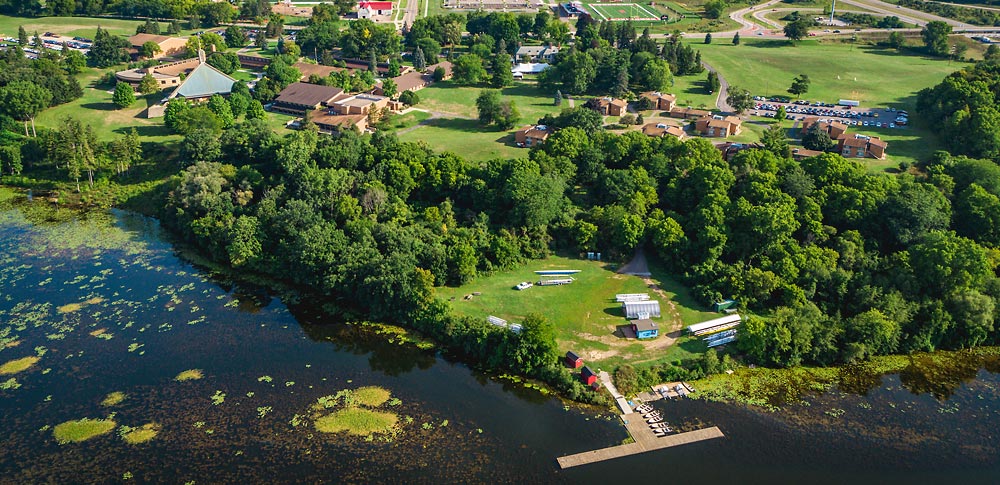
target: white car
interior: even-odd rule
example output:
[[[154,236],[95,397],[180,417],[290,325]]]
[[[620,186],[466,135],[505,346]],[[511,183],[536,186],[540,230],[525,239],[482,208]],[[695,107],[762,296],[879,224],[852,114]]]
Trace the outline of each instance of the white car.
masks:
[[[529,282],[521,282],[514,287],[519,291],[527,289],[533,286],[533,284]]]

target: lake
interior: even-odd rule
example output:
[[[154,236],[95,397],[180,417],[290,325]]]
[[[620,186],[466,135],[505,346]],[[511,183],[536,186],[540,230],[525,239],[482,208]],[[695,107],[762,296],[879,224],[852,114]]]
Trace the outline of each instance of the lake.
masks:
[[[809,395],[775,413],[739,405],[690,400],[657,403],[672,424],[682,430],[719,425],[726,438],[560,471],[555,457],[621,443],[628,436],[611,411],[573,405],[513,381],[481,373],[407,341],[389,327],[345,323],[314,310],[313,302],[286,302],[264,288],[215,274],[189,262],[152,219],[121,211],[80,213],[48,208],[43,203],[0,202],[0,365],[16,361],[29,365],[3,368],[0,389],[0,483],[101,483],[130,481],[152,483],[390,482],[421,483],[594,483],[635,479],[703,483],[926,483],[944,480],[978,483],[1000,482],[1000,378],[996,361],[977,363],[958,377],[932,369],[916,377],[907,373],[877,377],[859,388]],[[361,435],[319,432],[316,422],[347,409],[360,409],[396,420],[391,432]],[[56,425],[83,418],[109,420],[107,432],[84,441],[59,444]],[[388,390],[390,396],[367,404],[359,397],[372,385]],[[125,438],[138,428],[156,431],[149,441],[131,444]]]

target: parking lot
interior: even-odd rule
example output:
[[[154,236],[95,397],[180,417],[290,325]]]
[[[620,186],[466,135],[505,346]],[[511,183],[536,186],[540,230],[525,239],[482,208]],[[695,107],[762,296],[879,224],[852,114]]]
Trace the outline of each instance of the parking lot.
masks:
[[[801,100],[789,102],[774,98],[768,99],[761,97],[755,97],[755,107],[750,110],[750,115],[773,118],[778,108],[784,105],[786,112],[786,119],[793,120],[803,120],[810,117],[818,117],[820,121],[839,122],[849,126],[884,128],[905,128],[909,123],[909,115],[906,111],[893,108],[870,108],[834,105],[834,104]]]
[[[78,50],[85,54],[89,51],[93,40],[80,37],[74,37],[64,36],[50,32],[46,32],[39,36],[45,48],[56,50],[62,50],[64,44],[72,49]],[[18,41],[15,37],[2,37],[0,40],[0,47],[6,47],[16,45]],[[29,39],[29,43],[32,47],[24,49],[29,53],[37,53],[37,46],[34,46],[34,38],[32,35]]]

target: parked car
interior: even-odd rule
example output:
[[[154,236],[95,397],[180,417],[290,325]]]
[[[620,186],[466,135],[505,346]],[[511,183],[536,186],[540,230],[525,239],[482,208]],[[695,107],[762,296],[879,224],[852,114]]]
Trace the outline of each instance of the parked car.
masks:
[[[516,285],[515,288],[520,291],[520,290],[524,290],[529,288],[533,286],[533,284],[529,282],[521,282]]]

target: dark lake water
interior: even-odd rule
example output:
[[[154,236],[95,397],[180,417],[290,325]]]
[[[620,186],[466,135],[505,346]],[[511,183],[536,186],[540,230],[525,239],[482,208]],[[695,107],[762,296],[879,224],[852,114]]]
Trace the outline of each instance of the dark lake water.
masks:
[[[865,393],[826,392],[774,413],[730,404],[687,401],[659,403],[670,421],[683,430],[718,425],[727,438],[562,471],[555,457],[616,444],[627,436],[611,412],[575,406],[514,383],[483,374],[360,325],[348,325],[280,300],[262,289],[211,275],[181,258],[153,220],[123,212],[77,214],[52,212],[35,205],[0,206],[0,364],[29,356],[41,356],[34,367],[0,378],[0,482],[5,483],[485,483],[604,483],[622,481],[716,483],[1000,483],[1000,382],[995,367],[974,368],[947,388],[915,389],[912,376],[887,375],[866,386]],[[318,432],[313,425],[317,398],[364,386],[382,386],[396,399],[379,408],[399,415],[398,433],[370,438]],[[83,418],[112,418],[120,427],[156,423],[161,431],[151,442],[134,445],[121,440],[118,430],[78,443],[58,444],[51,428],[61,422]],[[126,394],[124,401],[111,407],[101,403],[112,391]],[[202,379],[177,382],[179,372],[201,369]]]

